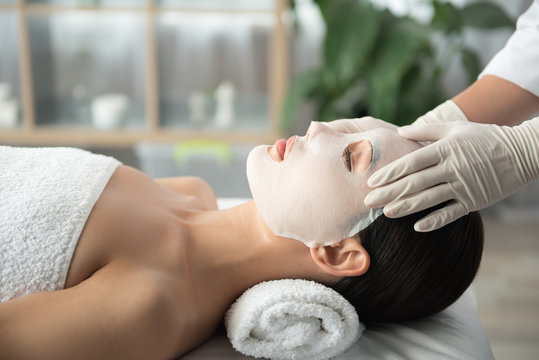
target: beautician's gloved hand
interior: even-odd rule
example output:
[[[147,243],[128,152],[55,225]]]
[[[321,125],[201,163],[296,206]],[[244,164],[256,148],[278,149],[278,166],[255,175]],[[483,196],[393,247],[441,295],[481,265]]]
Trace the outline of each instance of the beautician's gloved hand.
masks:
[[[429,123],[399,128],[400,135],[412,140],[423,142],[435,142],[397,160],[374,173],[368,180],[368,186],[377,187],[366,196],[365,202],[368,207],[384,207],[384,213],[392,218],[408,215],[449,200],[447,205],[431,213],[414,224],[414,230],[424,232],[434,230],[443,226],[470,212],[484,208],[506,197],[539,177],[539,117],[514,127],[510,127],[467,122]]]
[[[432,123],[442,123],[456,121],[468,121],[467,117],[461,109],[451,100],[448,100],[431,110],[424,115],[416,119],[413,123],[413,125],[419,124]]]
[[[385,128],[394,130],[398,129],[398,126],[370,116],[351,119],[342,119],[324,123],[326,125],[334,130],[344,133],[354,133],[366,131],[379,128]],[[452,101],[448,100],[417,119],[413,124],[418,124],[439,122],[462,121],[468,121],[465,115],[459,107]]]

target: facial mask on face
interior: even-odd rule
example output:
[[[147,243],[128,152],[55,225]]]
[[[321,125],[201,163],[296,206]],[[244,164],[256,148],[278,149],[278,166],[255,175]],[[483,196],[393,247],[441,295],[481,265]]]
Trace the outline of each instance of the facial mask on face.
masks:
[[[315,247],[333,244],[356,234],[370,224],[382,213],[382,209],[371,209],[365,206],[363,200],[370,189],[367,185],[367,180],[372,173],[392,161],[420,147],[417,143],[405,139],[399,136],[395,130],[383,129],[376,129],[354,134],[344,134],[331,129],[322,123],[312,123],[306,136],[296,138],[287,158],[280,162],[271,158],[268,152],[270,146],[265,145],[254,148],[249,155],[247,162],[247,175],[252,194],[263,219],[271,230],[277,235],[302,241],[309,247]],[[347,146],[362,140],[369,140],[373,152],[368,168],[357,173],[350,172],[343,161],[343,153]]]

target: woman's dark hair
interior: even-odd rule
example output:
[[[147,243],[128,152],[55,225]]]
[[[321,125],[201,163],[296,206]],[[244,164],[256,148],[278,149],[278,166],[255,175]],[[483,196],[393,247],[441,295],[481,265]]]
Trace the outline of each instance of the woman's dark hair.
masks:
[[[370,266],[367,272],[361,276],[345,278],[331,287],[345,297],[356,309],[360,320],[365,323],[409,321],[434,314],[446,308],[458,299],[472,282],[479,268],[483,249],[483,225],[478,212],[471,213],[435,231],[423,233],[417,232],[412,228],[415,222],[440,206],[401,218],[391,219],[381,215],[370,225],[359,233],[359,240],[370,255]]]

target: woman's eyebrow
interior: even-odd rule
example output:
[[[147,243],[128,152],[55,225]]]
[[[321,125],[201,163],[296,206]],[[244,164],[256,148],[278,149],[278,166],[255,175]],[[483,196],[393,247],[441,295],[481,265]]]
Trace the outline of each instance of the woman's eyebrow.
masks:
[[[347,145],[343,151],[342,156],[341,154],[341,159],[344,163],[344,164],[348,171],[352,172],[351,156],[351,152],[349,148],[349,145]]]

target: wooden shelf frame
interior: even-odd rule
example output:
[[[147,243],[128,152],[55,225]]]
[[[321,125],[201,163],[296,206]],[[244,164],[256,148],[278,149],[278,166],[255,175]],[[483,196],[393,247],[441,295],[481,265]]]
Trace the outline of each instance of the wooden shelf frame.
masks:
[[[275,9],[233,9],[205,8],[197,9],[189,8],[161,7],[157,5],[157,0],[145,0],[145,6],[116,8],[110,7],[80,7],[29,3],[25,0],[14,0],[13,4],[0,4],[0,13],[5,12],[16,13],[17,20],[20,93],[22,117],[22,125],[13,129],[0,128],[0,144],[35,145],[77,145],[130,146],[142,141],[171,142],[184,139],[203,138],[214,139],[234,143],[257,142],[270,143],[279,137],[279,121],[282,103],[288,84],[288,40],[287,28],[283,20],[283,15],[288,7],[288,0],[275,0]],[[136,131],[121,128],[113,131],[105,131],[89,128],[76,129],[58,126],[36,125],[34,99],[31,51],[27,19],[28,15],[41,14],[54,14],[65,12],[117,13],[137,12],[144,15],[145,21],[145,70],[145,101],[146,117],[144,130]],[[268,131],[264,132],[249,131],[223,131],[179,130],[160,127],[159,106],[159,71],[158,67],[156,30],[155,21],[157,17],[167,13],[192,13],[201,14],[212,13],[235,14],[269,14],[274,17],[275,23],[270,36],[270,57],[268,73],[268,86],[269,108]]]

